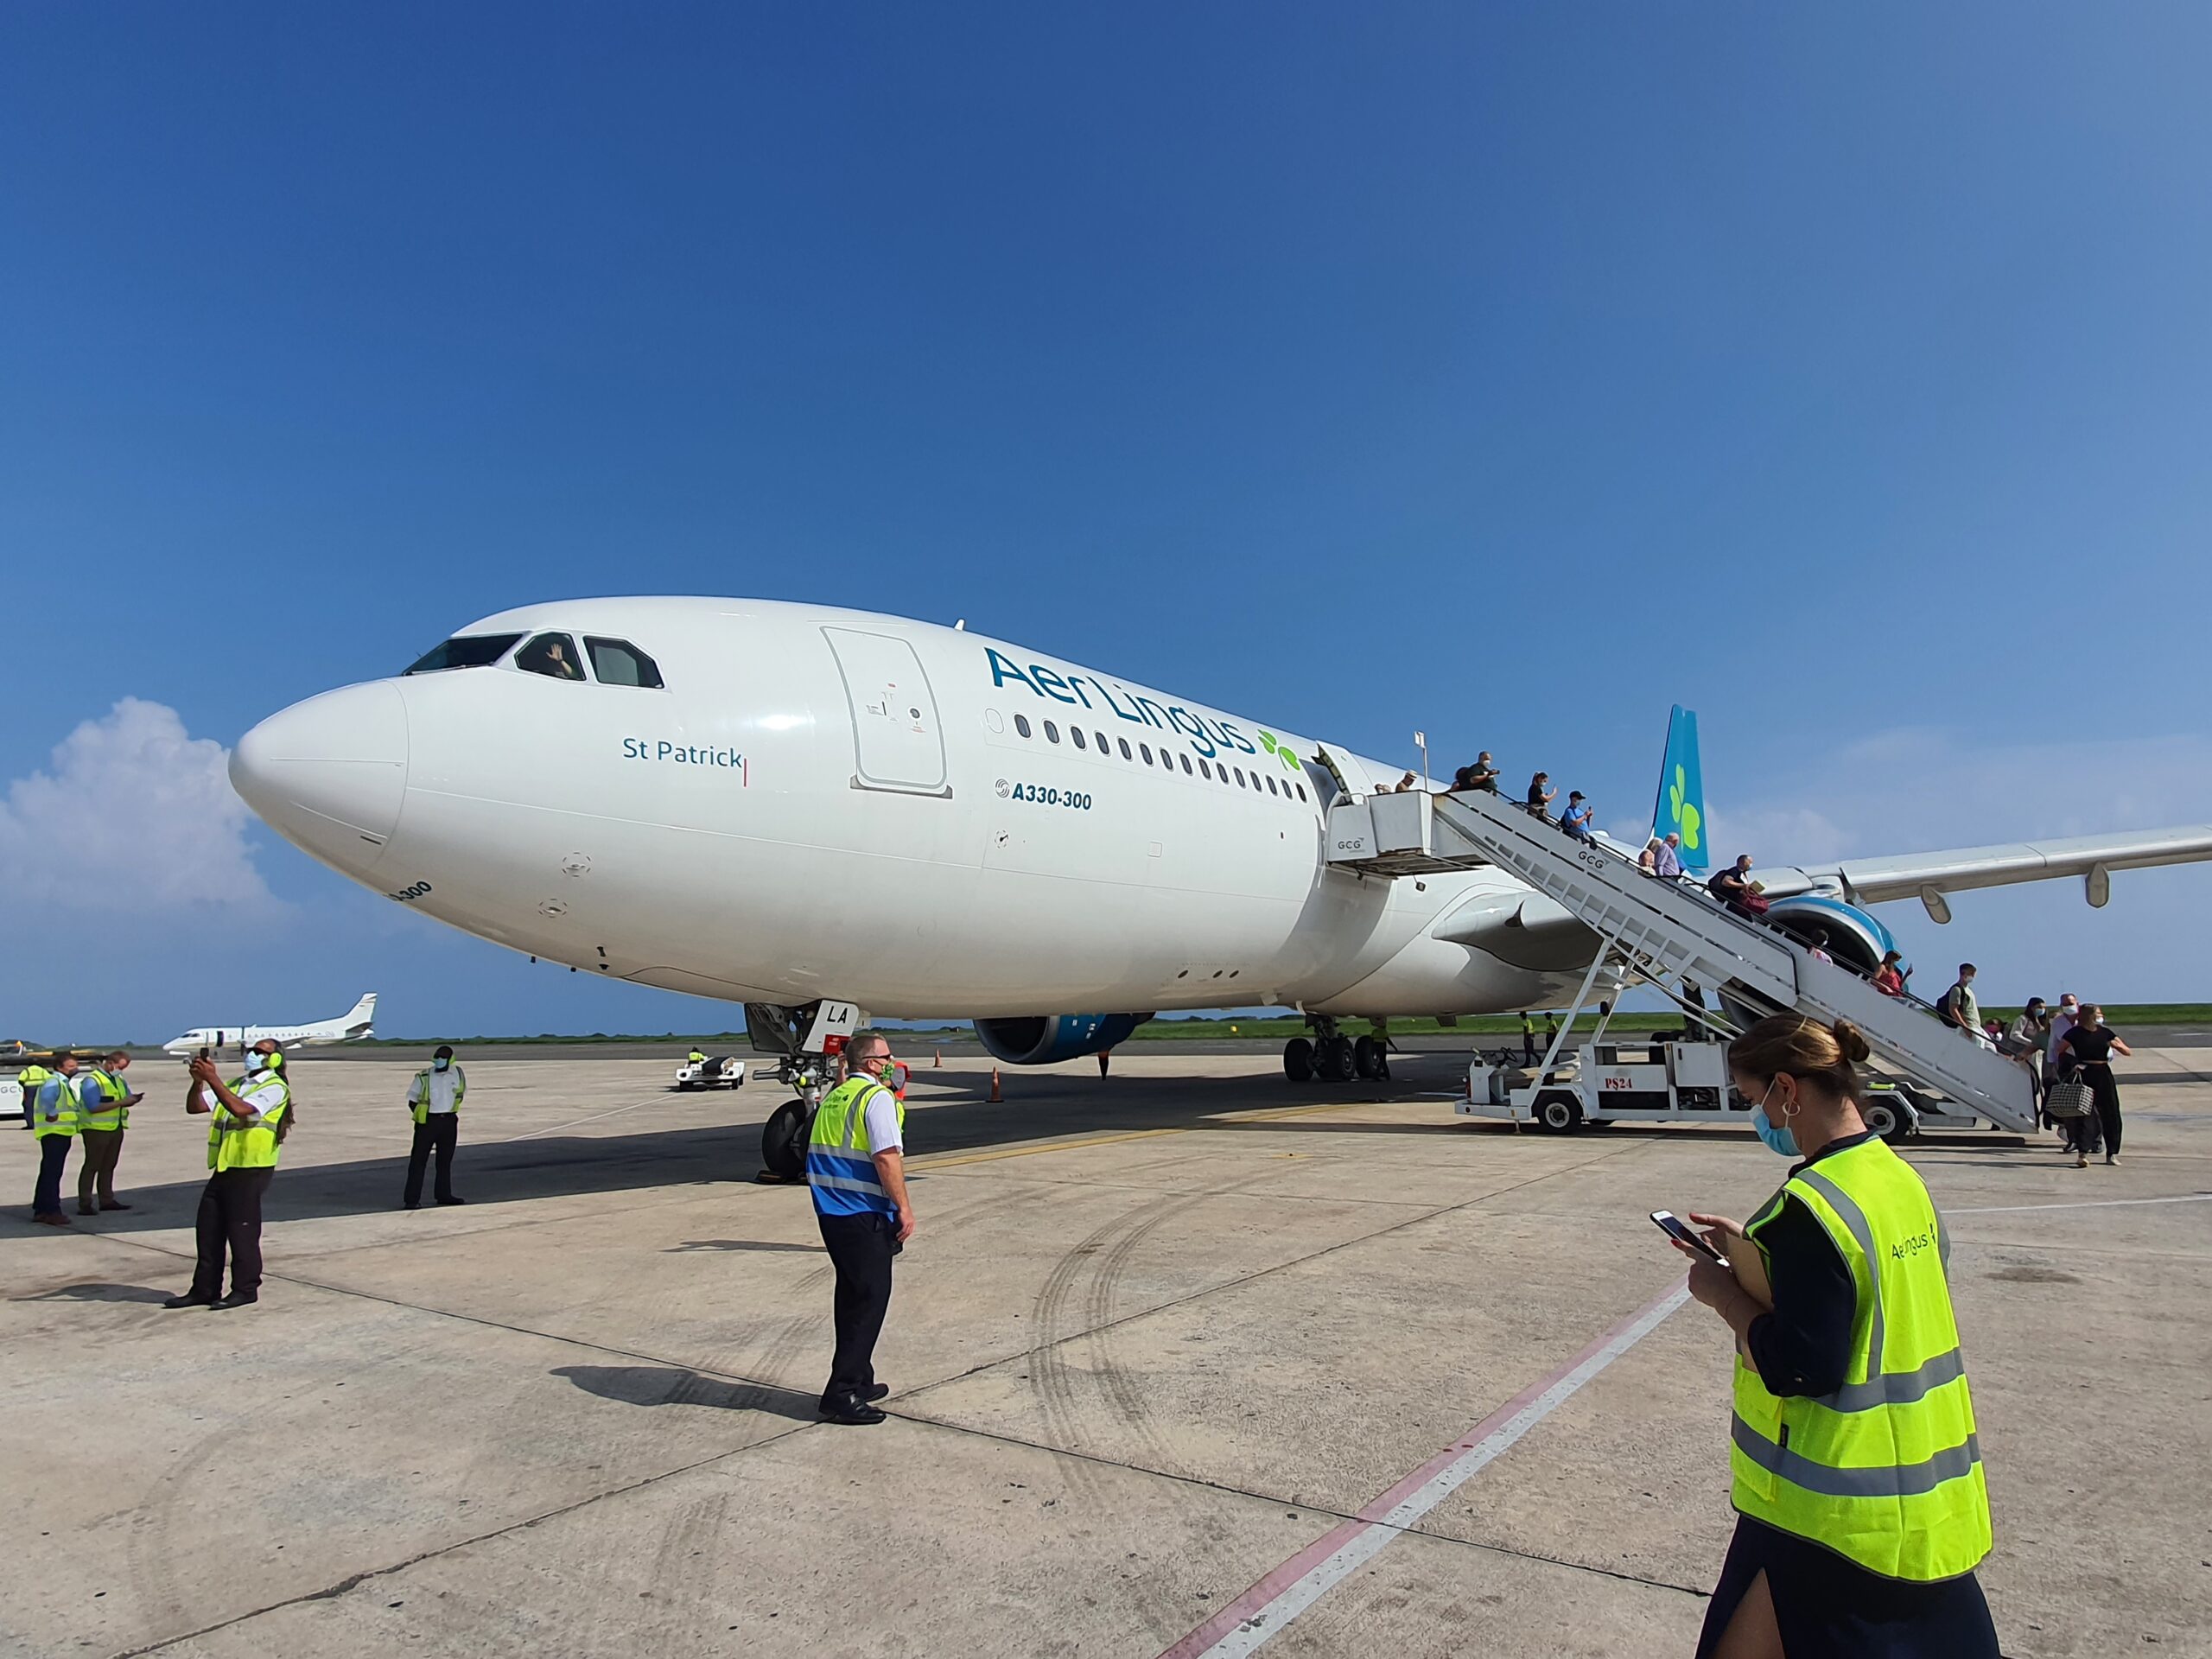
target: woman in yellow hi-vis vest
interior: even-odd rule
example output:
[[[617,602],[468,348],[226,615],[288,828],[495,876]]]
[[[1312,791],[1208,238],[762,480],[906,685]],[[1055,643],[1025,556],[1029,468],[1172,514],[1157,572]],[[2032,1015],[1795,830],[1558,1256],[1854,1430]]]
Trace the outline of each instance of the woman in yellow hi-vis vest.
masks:
[[[166,1307],[207,1306],[231,1309],[257,1302],[263,1267],[260,1237],[263,1200],[279,1160],[281,1143],[292,1124],[290,1090],[283,1075],[284,1058],[274,1041],[264,1039],[247,1050],[245,1074],[226,1084],[205,1050],[189,1064],[193,1084],[187,1111],[212,1116],[207,1156],[211,1175],[200,1200],[196,1223],[197,1260],[191,1288],[165,1301]],[[231,1291],[221,1294],[226,1253],[230,1263]]]
[[[1705,1624],[1699,1659],[1997,1658],[1998,1641],[1974,1569],[1991,1548],[1991,1522],[1975,1423],[1946,1275],[1950,1239],[1921,1179],[1859,1117],[1858,1065],[1870,1052],[1857,1028],[1788,1014],[1758,1021],[1728,1051],[1735,1088],[1756,1105],[1751,1124],[1770,1149],[1797,1161],[1783,1185],[1747,1224],[1694,1212],[1735,1273],[1691,1252],[1691,1294],[1719,1313],[1737,1337],[1731,1448],[1732,1502],[1740,1516]]]

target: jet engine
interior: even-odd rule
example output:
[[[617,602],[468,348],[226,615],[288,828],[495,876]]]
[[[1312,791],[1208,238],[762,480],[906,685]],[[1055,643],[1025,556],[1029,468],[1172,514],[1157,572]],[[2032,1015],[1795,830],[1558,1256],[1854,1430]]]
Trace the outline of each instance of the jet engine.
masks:
[[[980,1040],[994,1058],[1007,1065],[1047,1065],[1093,1055],[1119,1045],[1153,1014],[1084,1014],[979,1019],[974,1022]]]
[[[1867,912],[1835,897],[1817,893],[1803,893],[1773,900],[1766,919],[1802,943],[1812,944],[1816,930],[1827,935],[1825,948],[1837,963],[1872,976],[1885,952],[1898,948],[1890,929]]]

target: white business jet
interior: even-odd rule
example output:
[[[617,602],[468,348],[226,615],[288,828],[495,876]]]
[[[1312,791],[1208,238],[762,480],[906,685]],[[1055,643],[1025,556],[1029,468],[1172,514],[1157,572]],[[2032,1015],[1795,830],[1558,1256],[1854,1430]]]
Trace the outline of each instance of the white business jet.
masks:
[[[1049,1064],[1101,1052],[1159,1010],[1291,1004],[1313,1023],[1325,1072],[1351,1075],[1338,1020],[1402,1014],[1470,1014],[1563,1005],[1593,959],[1596,939],[1563,908],[1493,868],[1380,882],[1328,867],[1325,810],[1340,791],[1372,792],[1400,771],[1289,731],[958,628],[834,607],[760,601],[664,597],[575,601],[514,608],[468,626],[397,677],[327,692],[273,715],[240,739],[230,763],[238,791],[275,830],[343,874],[471,933],[578,970],[745,1004],[753,1044],[780,1054],[799,1098],[778,1109],[763,1147],[781,1165],[823,1083],[811,1056],[857,1015],[971,1019],[989,1052],[1009,1065]],[[1887,932],[1860,904],[2007,882],[2212,857],[2212,825],[2180,831],[1767,873],[1769,895],[1818,906],[1836,944],[1878,954]],[[1316,1046],[1298,1039],[1286,1068],[1313,1067]]]
[[[245,1048],[264,1039],[272,1039],[286,1050],[367,1039],[374,1035],[372,1025],[377,994],[365,994],[346,1014],[319,1022],[288,1027],[246,1025],[195,1028],[162,1045],[165,1053],[188,1055],[202,1047],[219,1052],[229,1047]]]

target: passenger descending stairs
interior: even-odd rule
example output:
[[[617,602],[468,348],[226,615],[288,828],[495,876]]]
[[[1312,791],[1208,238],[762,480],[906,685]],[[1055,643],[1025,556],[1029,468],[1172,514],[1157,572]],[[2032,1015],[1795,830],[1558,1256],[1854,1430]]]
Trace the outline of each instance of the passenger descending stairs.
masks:
[[[2031,1134],[2037,1125],[2032,1079],[2024,1066],[1966,1038],[1913,1003],[1885,996],[1853,972],[1816,958],[1786,934],[1731,913],[1699,887],[1650,877],[1613,850],[1580,839],[1494,793],[1382,795],[1331,809],[1331,863],[1382,876],[1495,865],[1558,902],[1593,931],[1640,976],[1729,987],[1777,1010],[1795,1009],[1827,1022],[1847,1018],[1860,1029],[1872,1050],[1905,1075],[2005,1128]]]

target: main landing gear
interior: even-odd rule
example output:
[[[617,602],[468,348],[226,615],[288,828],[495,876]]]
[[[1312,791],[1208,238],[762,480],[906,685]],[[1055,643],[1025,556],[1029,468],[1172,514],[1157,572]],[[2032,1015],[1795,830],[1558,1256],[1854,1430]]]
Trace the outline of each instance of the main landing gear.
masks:
[[[1285,1046],[1282,1065],[1287,1080],[1300,1084],[1318,1077],[1326,1082],[1346,1083],[1357,1079],[1381,1081],[1389,1079],[1387,1031],[1381,1021],[1375,1022],[1375,1033],[1353,1039],[1339,1034],[1333,1016],[1310,1014],[1306,1018],[1314,1035],[1291,1039]]]

